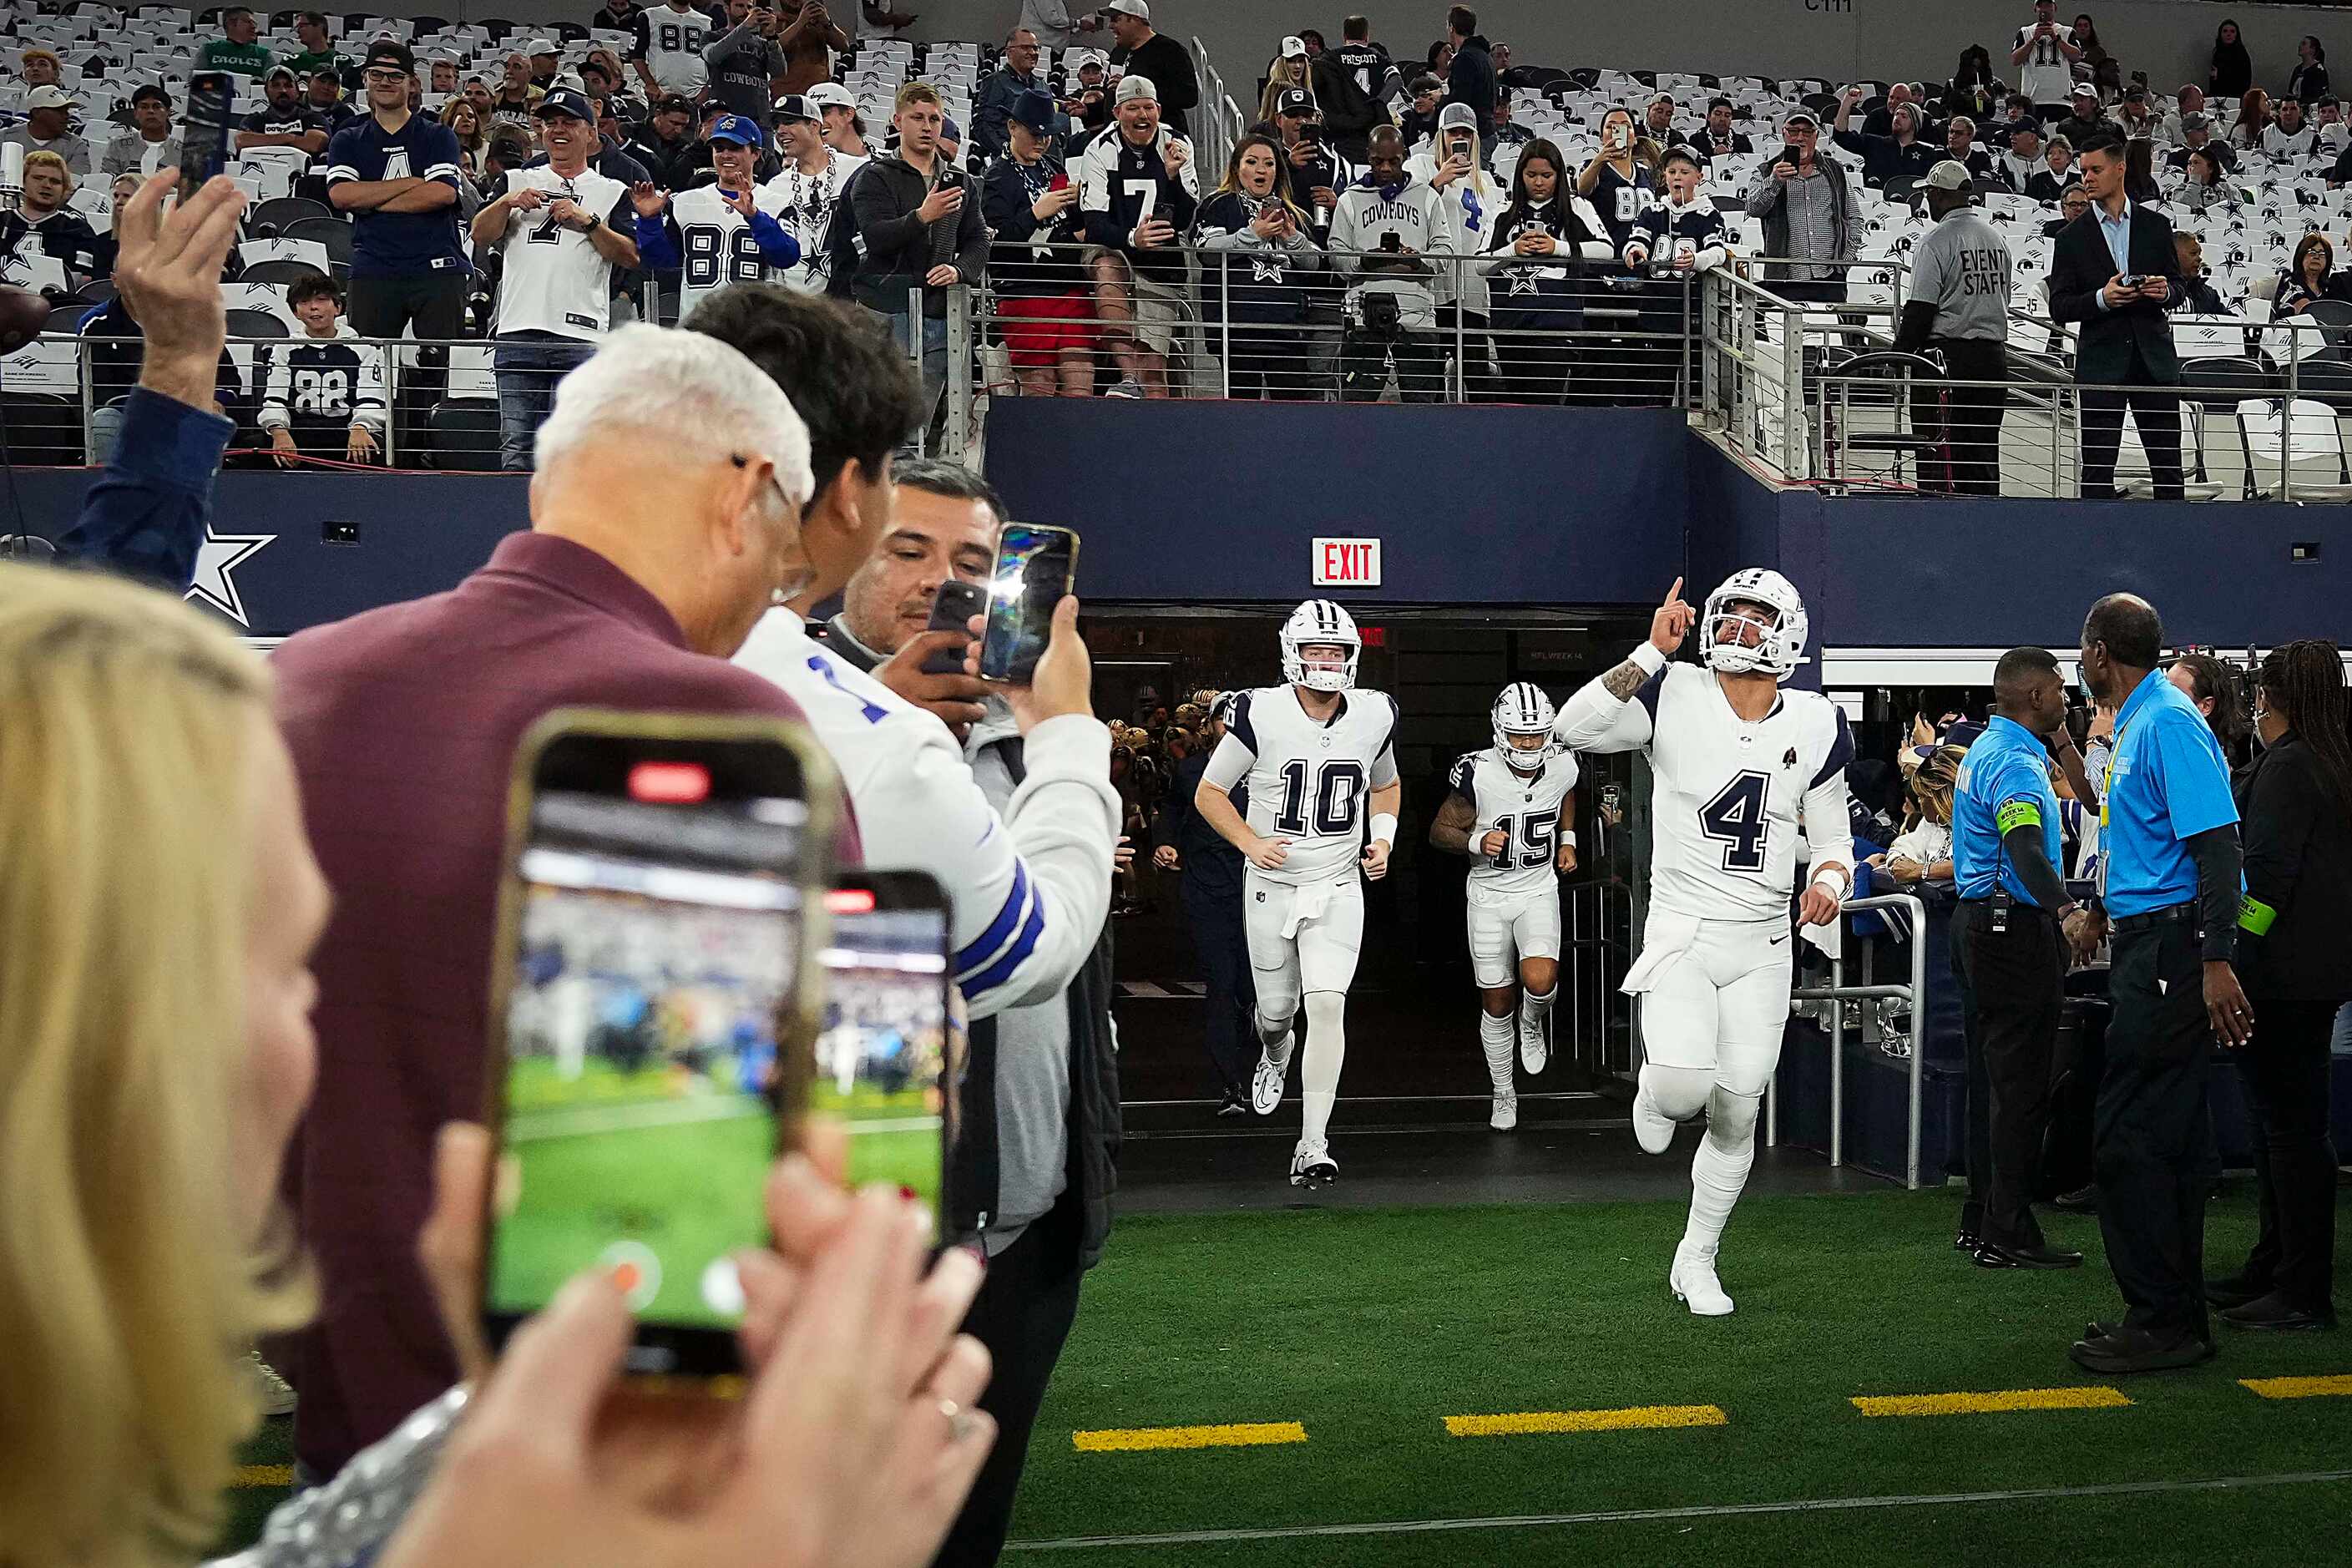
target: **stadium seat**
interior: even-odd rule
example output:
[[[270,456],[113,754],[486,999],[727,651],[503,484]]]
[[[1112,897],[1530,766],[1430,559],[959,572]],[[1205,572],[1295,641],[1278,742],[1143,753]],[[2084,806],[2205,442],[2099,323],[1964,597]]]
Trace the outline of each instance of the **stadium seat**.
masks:
[[[2287,476],[2295,474],[2294,493],[2297,499],[2340,500],[2352,499],[2352,462],[2348,462],[2336,413],[2328,404],[2300,396],[2291,403],[2282,398],[2247,398],[2235,405],[2235,416],[2246,468],[2244,497],[2282,495]],[[2275,479],[2265,484],[2259,479],[2258,465],[2266,462],[2278,471]],[[2315,479],[2305,481],[2298,472],[2307,467],[2317,470]]]
[[[295,241],[313,241],[323,247],[329,262],[348,265],[352,259],[354,230],[350,223],[339,216],[303,218],[282,231],[285,238]]]
[[[499,407],[495,399],[446,399],[434,406],[428,418],[432,435],[431,462],[436,468],[458,471],[496,471],[500,468]]]
[[[323,269],[306,261],[289,258],[262,261],[247,267],[241,276],[242,281],[283,287],[314,275]]]
[[[0,392],[0,456],[8,462],[41,466],[79,466],[86,461],[80,406],[76,396],[61,393],[11,392]]]
[[[278,236],[288,236],[293,225],[306,220],[320,219],[341,220],[331,206],[306,197],[280,196],[260,203],[247,215],[246,223],[247,233],[259,237],[265,228]]]

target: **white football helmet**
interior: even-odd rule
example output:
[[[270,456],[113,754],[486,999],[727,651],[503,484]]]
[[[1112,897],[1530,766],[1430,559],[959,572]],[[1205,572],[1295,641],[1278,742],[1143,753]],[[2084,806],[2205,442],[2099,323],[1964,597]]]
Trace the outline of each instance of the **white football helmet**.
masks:
[[[1699,624],[1701,660],[1709,668],[1729,673],[1764,672],[1783,680],[1806,660],[1804,654],[1810,621],[1798,591],[1782,574],[1770,569],[1748,568],[1736,572],[1707,597]],[[1738,600],[1769,606],[1775,617],[1754,647],[1717,640],[1717,628],[1727,616],[1727,605]]]
[[[1556,709],[1546,694],[1534,683],[1520,681],[1507,687],[1496,697],[1491,711],[1495,746],[1507,764],[1523,773],[1531,773],[1561,750],[1552,732]],[[1511,744],[1511,736],[1541,733],[1547,742],[1538,750],[1522,750]]]
[[[1284,677],[1287,683],[1318,691],[1336,692],[1353,688],[1362,641],[1350,615],[1335,602],[1314,598],[1300,605],[1290,616],[1279,633]],[[1328,666],[1307,667],[1300,649],[1311,646],[1335,646],[1345,649],[1344,666],[1335,668]]]

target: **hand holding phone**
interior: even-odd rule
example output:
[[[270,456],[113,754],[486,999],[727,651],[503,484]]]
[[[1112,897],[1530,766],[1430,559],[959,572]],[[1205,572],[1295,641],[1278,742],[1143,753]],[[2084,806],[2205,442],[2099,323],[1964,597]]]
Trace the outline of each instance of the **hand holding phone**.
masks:
[[[182,203],[190,202],[207,181],[225,173],[234,126],[235,85],[228,72],[205,71],[191,74],[187,84],[185,113],[181,129],[182,142],[179,194]]]

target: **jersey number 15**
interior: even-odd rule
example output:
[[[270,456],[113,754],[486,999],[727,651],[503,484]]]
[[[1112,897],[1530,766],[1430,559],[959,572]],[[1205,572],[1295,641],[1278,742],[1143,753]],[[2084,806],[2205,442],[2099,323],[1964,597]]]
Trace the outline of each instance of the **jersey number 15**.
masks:
[[[1358,808],[1368,781],[1365,765],[1356,759],[1331,759],[1315,769],[1311,791],[1309,761],[1297,757],[1284,764],[1280,771],[1281,791],[1274,823],[1278,834],[1295,837],[1307,834],[1310,796],[1313,812],[1312,833],[1324,837],[1342,836],[1357,830]]]
[[[1521,816],[1506,816],[1498,818],[1490,831],[1504,832],[1507,841],[1502,850],[1491,857],[1490,865],[1493,869],[1532,868],[1550,865],[1554,858],[1558,816],[1552,812],[1538,812]]]

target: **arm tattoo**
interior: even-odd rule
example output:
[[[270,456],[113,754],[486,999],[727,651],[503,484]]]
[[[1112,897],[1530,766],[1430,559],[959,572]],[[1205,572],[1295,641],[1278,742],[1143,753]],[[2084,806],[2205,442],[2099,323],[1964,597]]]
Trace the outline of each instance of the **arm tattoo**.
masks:
[[[1445,852],[1467,855],[1472,853],[1468,836],[1475,826],[1475,807],[1458,793],[1449,796],[1432,824],[1428,839],[1433,847]]]
[[[1602,679],[1602,687],[1609,696],[1621,702],[1630,700],[1650,677],[1639,663],[1628,659],[1608,672]]]

